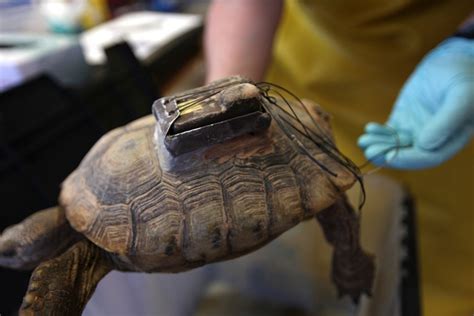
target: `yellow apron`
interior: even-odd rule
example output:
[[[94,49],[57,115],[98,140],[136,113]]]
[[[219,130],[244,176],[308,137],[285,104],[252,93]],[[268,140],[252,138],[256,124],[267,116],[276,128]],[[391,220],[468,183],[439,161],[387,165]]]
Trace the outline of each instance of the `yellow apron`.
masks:
[[[385,122],[400,88],[423,56],[445,38],[454,33],[461,21],[474,10],[474,1],[430,1],[396,0],[392,1],[366,0],[341,1],[337,0],[303,1],[290,0],[286,2],[282,23],[278,32],[273,61],[267,80],[283,85],[302,97],[306,97],[316,101],[332,114],[337,142],[342,151],[359,165],[364,161],[363,154],[356,144],[357,137],[362,134],[364,125],[370,121]],[[474,145],[471,141],[470,146],[444,165],[427,171],[385,171],[406,185],[415,196],[418,210],[418,225],[423,307],[423,315],[472,315],[474,310]]]

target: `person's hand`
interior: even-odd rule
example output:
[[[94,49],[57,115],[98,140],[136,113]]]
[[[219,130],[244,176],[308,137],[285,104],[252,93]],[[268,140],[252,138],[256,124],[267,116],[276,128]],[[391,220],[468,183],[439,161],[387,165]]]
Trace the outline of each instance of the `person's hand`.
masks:
[[[365,132],[358,140],[358,145],[362,148],[367,159],[375,164],[402,169],[419,169],[433,167],[443,163],[467,145],[474,133],[474,40],[459,38],[450,38],[439,45],[424,58],[401,90],[388,121],[383,125],[371,122],[366,125]]]

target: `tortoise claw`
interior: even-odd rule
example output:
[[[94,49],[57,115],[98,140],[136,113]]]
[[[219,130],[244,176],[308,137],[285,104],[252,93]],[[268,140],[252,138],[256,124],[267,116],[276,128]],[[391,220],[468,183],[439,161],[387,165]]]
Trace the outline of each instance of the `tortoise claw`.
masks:
[[[338,289],[339,297],[346,295],[350,297],[355,304],[358,304],[360,297],[365,293],[368,297],[372,296],[372,290],[371,290],[375,275],[375,268],[374,257],[366,253],[361,249],[351,254],[335,254],[333,257],[332,278]]]

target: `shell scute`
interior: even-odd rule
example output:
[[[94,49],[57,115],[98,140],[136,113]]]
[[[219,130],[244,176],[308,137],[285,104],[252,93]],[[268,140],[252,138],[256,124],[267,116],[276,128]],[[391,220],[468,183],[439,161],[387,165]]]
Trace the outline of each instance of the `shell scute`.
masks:
[[[151,119],[145,119],[109,133],[92,149],[80,166],[65,182],[60,202],[65,206],[67,216],[73,227],[99,246],[109,251],[123,255],[135,267],[145,271],[178,271],[245,253],[263,245],[303,220],[312,217],[319,211],[329,206],[343,190],[353,184],[354,177],[324,154],[315,153],[320,161],[338,173],[339,178],[331,178],[304,154],[298,151],[273,123],[267,131],[244,135],[190,154],[187,160],[180,157],[172,164],[176,169],[163,165],[162,156],[154,135],[155,122]]]

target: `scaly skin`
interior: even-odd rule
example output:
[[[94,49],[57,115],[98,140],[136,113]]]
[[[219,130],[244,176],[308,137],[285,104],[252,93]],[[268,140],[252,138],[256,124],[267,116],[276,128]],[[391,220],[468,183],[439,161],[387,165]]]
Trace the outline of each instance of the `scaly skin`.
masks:
[[[362,293],[371,296],[371,290],[375,275],[375,267],[374,256],[366,252],[361,248],[360,241],[360,218],[344,196],[343,196],[330,207],[318,213],[316,217],[323,230],[325,236],[327,240],[334,248],[332,259],[332,279],[336,286],[340,297],[348,294],[354,302],[358,302]]]
[[[33,315],[81,315],[82,311],[95,289],[98,283],[106,274],[112,270],[113,264],[104,253],[103,251],[87,240],[83,239],[71,247],[63,254],[56,258],[46,261],[38,266],[34,271],[31,277],[28,289],[19,312],[20,316]]]

